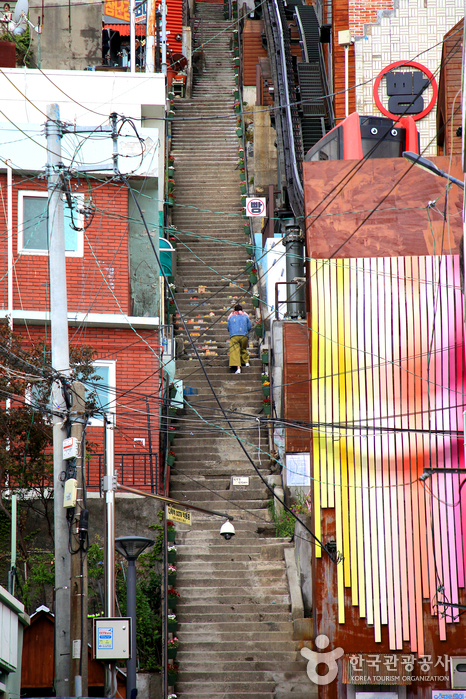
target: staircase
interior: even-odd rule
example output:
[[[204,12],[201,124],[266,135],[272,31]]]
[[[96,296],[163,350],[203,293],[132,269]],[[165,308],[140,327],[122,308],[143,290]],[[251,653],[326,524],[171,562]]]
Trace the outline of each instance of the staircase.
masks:
[[[178,341],[177,377],[192,389],[184,411],[176,420],[175,463],[170,476],[170,495],[176,499],[233,516],[236,536],[227,542],[218,535],[223,519],[192,511],[192,526],[177,525],[177,588],[182,598],[178,602],[179,676],[175,689],[178,699],[304,699],[314,695],[297,643],[293,641],[289,594],[283,557],[288,541],[270,537],[268,502],[271,495],[236,440],[210,388],[181,323],[175,322]],[[268,436],[262,409],[261,373],[262,366],[253,340],[249,367],[236,376],[228,370],[228,336],[226,321],[233,305],[239,300],[253,319],[250,284],[245,269],[247,257],[236,166],[238,146],[234,118],[213,120],[208,117],[233,113],[234,73],[230,50],[229,23],[223,20],[223,5],[196,2],[197,12],[203,20],[205,71],[197,78],[191,99],[177,100],[175,117],[206,117],[201,121],[173,122],[172,153],[175,158],[176,204],[173,210],[173,224],[178,228],[176,298],[214,390],[262,476],[269,477]],[[234,484],[232,476],[246,476],[247,484]]]

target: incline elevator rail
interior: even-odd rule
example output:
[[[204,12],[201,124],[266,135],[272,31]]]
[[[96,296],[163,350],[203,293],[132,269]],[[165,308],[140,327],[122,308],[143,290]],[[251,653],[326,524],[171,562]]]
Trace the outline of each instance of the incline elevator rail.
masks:
[[[289,37],[289,31],[286,21],[283,0],[268,0],[267,5],[269,13],[274,55],[276,56],[277,83],[279,103],[278,115],[280,120],[284,151],[285,175],[289,201],[294,215],[299,223],[303,221],[304,211],[304,197],[302,181],[302,169],[303,153],[298,110],[296,104],[296,92]]]

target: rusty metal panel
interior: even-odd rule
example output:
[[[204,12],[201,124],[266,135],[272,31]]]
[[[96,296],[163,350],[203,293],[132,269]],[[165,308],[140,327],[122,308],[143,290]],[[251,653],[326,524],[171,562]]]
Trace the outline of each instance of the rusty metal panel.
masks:
[[[333,90],[335,94],[334,101],[334,111],[336,122],[338,123],[345,118],[345,71],[344,67],[345,63],[345,51],[344,47],[339,45],[338,40],[338,32],[342,30],[348,30],[349,24],[349,0],[333,0],[332,4],[333,28]],[[349,86],[355,85],[356,81],[355,72],[355,57],[354,46],[349,47]],[[355,90],[350,90],[348,97],[350,114],[355,111]]]
[[[308,329],[306,325],[293,322],[283,324],[283,343],[284,351],[283,384],[284,414],[285,420],[291,420],[302,421],[306,426],[309,421],[309,354]],[[294,429],[290,427],[285,427],[285,449],[287,453],[296,452],[310,452],[310,438],[311,434],[308,429]]]
[[[457,187],[450,188],[447,205],[447,222],[444,218],[446,180],[409,165],[403,158],[371,159],[363,161],[303,162],[307,255],[312,258],[347,258],[445,254],[458,254],[462,232],[462,191]],[[453,156],[451,166],[449,157],[435,157],[431,159],[441,168],[462,180],[461,162],[459,156]],[[435,202],[435,206],[428,208],[429,202]]]
[[[0,41],[0,66],[5,67],[16,67],[16,45],[14,42],[6,41]]]
[[[398,654],[369,654],[357,652],[357,653],[344,655],[341,662],[342,668],[342,684],[361,685],[411,685],[411,675],[405,669],[411,665],[405,660],[411,657]]]

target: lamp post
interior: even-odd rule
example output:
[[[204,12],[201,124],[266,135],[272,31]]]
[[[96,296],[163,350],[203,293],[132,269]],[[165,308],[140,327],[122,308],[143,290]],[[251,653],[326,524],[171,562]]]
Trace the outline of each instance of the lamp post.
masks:
[[[404,151],[402,155],[409,163],[415,165],[428,172],[437,176],[445,178],[458,186],[462,189],[464,189],[464,183],[460,180],[440,169],[431,161],[418,154],[408,151]]]
[[[145,549],[155,544],[154,540],[145,537],[135,536],[127,536],[115,539],[115,549],[128,561],[127,576],[126,580],[127,586],[127,616],[131,618],[131,658],[127,660],[127,672],[126,693],[127,699],[135,699],[137,694],[136,687],[136,661],[137,657],[136,646],[136,573],[135,562]]]

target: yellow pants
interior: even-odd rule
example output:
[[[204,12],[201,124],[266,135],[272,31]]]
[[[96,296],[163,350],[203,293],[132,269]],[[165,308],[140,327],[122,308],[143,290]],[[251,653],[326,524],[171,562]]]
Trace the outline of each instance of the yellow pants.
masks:
[[[249,362],[249,355],[247,350],[248,344],[248,336],[243,336],[239,335],[230,337],[230,352],[229,367],[238,367]]]

